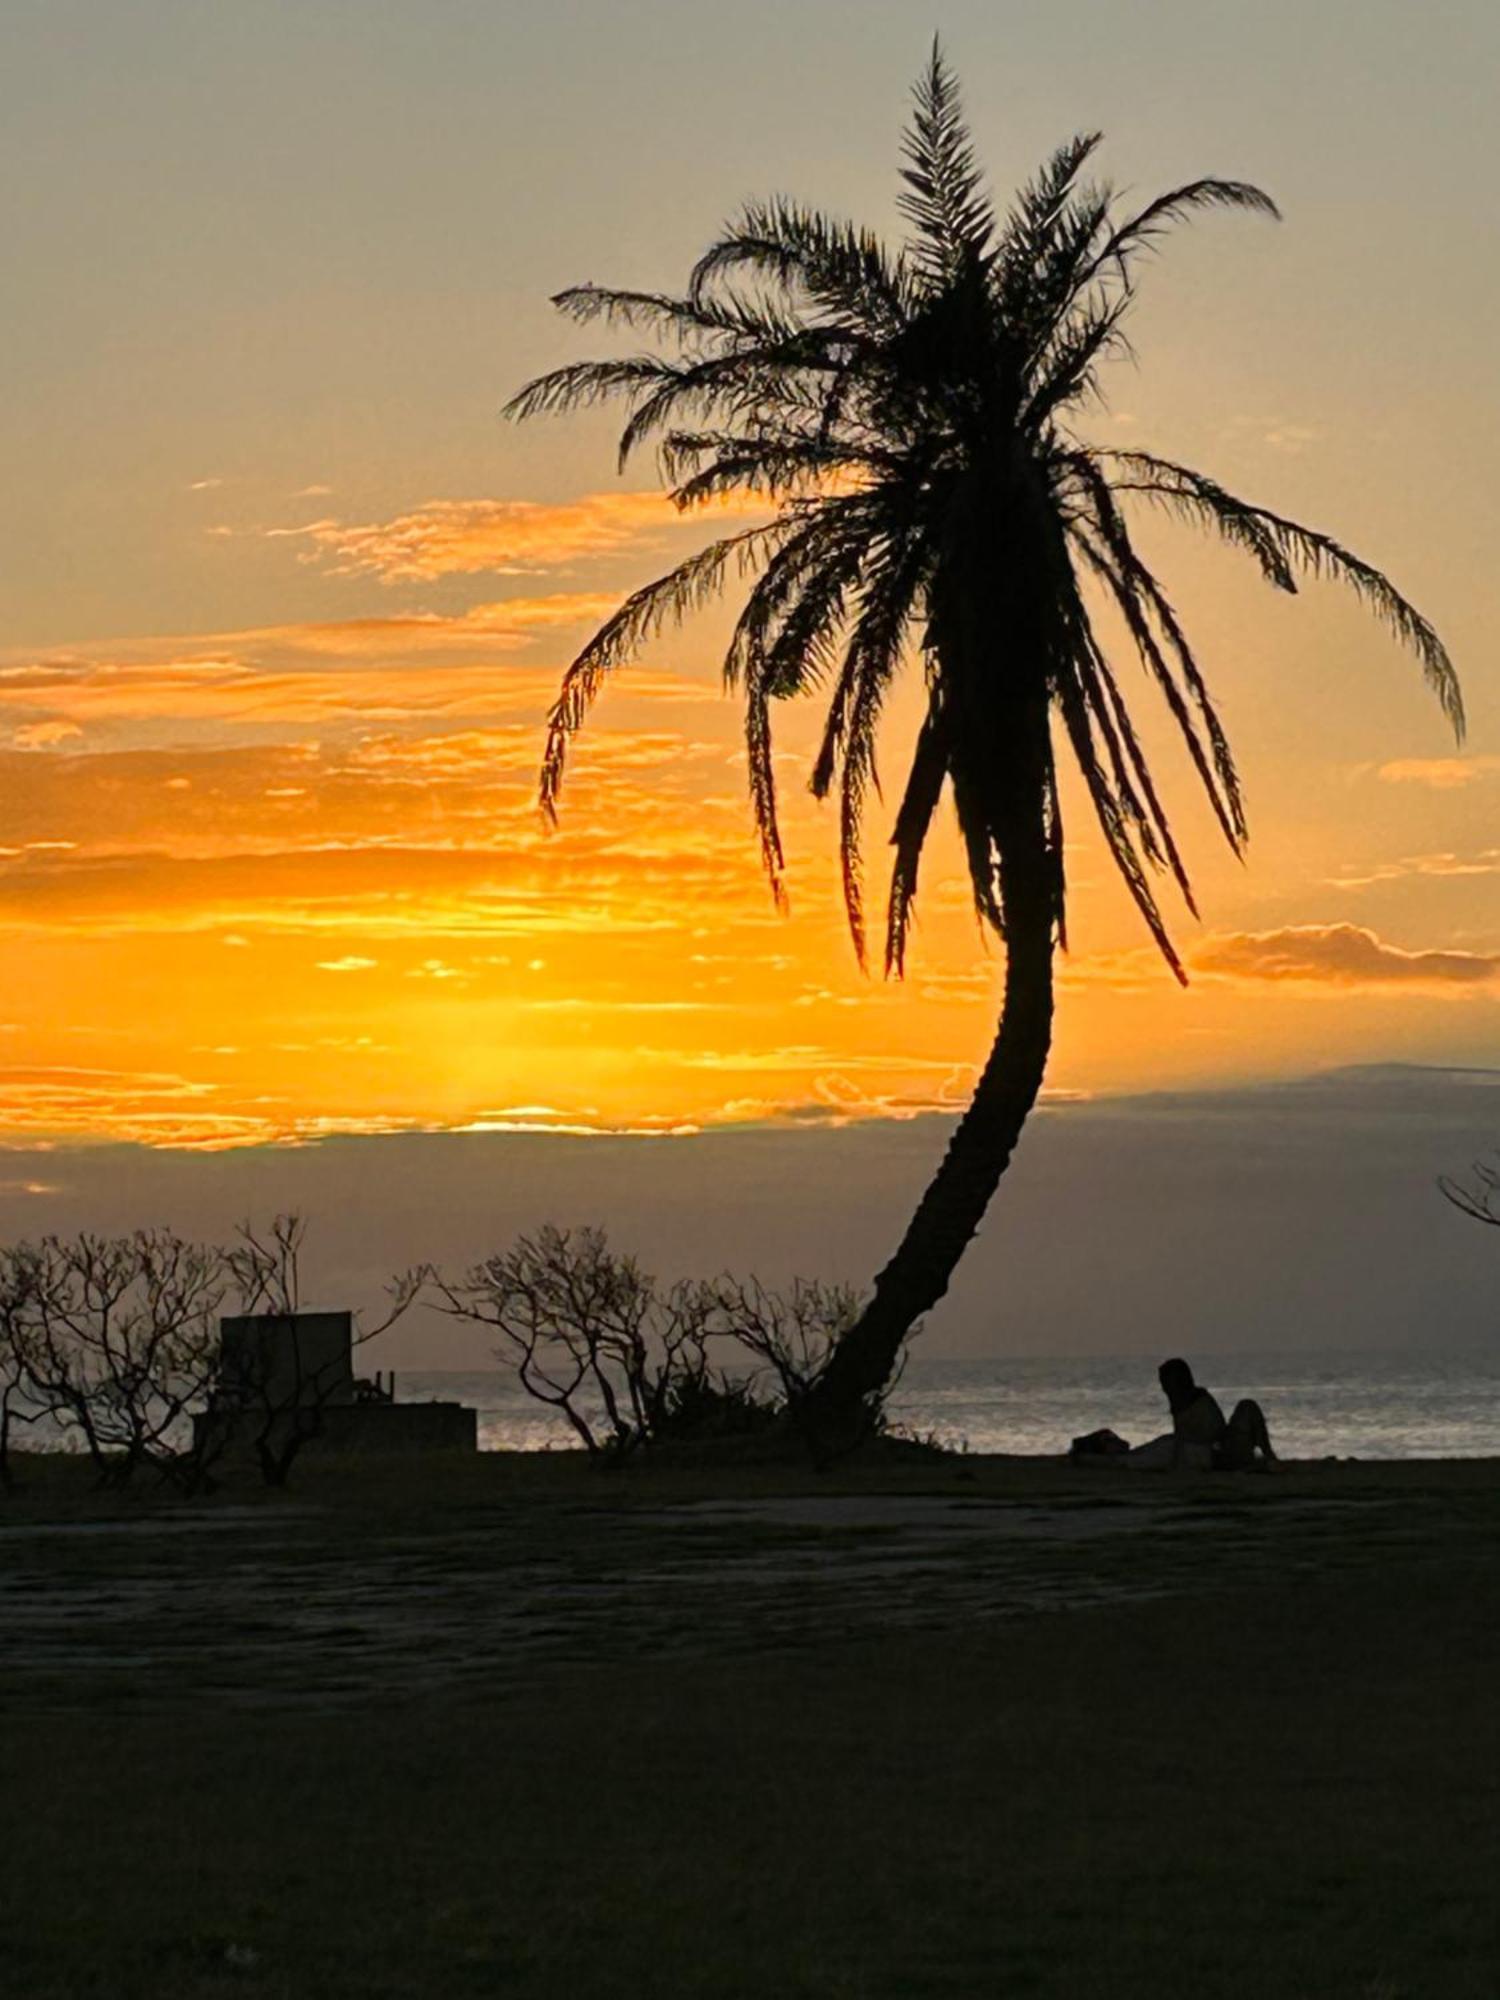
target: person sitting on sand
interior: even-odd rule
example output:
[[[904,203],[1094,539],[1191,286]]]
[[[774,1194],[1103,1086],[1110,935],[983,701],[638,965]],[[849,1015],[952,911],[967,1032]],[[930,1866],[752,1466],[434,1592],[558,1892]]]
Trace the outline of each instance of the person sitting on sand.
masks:
[[[1255,1465],[1258,1452],[1266,1464],[1274,1461],[1266,1420],[1258,1403],[1247,1398],[1237,1403],[1228,1421],[1211,1391],[1196,1382],[1189,1363],[1177,1356],[1162,1363],[1158,1376],[1172,1416],[1172,1433],[1130,1451],[1127,1462],[1144,1470],[1156,1467],[1243,1470]]]
[[[1103,1460],[1145,1470],[1198,1469],[1244,1470],[1276,1461],[1265,1418],[1258,1402],[1246,1398],[1237,1403],[1227,1422],[1212,1392],[1196,1382],[1188,1362],[1175,1356],[1163,1363],[1157,1373],[1172,1416],[1172,1432],[1131,1449],[1112,1432],[1097,1432],[1075,1441],[1070,1456],[1081,1462]]]

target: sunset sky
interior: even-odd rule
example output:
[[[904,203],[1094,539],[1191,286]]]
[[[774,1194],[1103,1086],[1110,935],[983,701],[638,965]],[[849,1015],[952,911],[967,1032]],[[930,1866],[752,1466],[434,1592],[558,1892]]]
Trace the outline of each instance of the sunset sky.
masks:
[[[608,5],[171,4],[171,0],[18,0],[5,33],[2,585],[0,903],[8,973],[0,1037],[0,1136],[11,1146],[121,1140],[195,1149],[405,1128],[653,1131],[901,1117],[961,1102],[992,1028],[998,955],[978,933],[950,850],[930,872],[906,985],[861,976],[838,913],[831,817],[804,799],[789,810],[790,915],[776,914],[757,869],[735,710],[716,682],[725,618],[707,615],[623,674],[578,745],[560,830],[545,832],[533,804],[541,722],[560,668],[594,621],[713,526],[672,516],[643,467],[620,484],[603,420],[508,428],[498,409],[527,375],[598,345],[553,317],[548,294],[580,279],[670,286],[742,196],[785,189],[892,227],[897,135],[931,24],[905,4]],[[1460,753],[1414,667],[1350,601],[1315,587],[1289,601],[1183,529],[1143,525],[1211,669],[1246,777],[1253,835],[1247,866],[1225,855],[1139,679],[1130,680],[1196,868],[1205,921],[1173,925],[1194,977],[1184,994],[1154,960],[1075,798],[1072,927],[1051,1085],[1056,1098],[1228,1085],[1364,1063],[1488,1064],[1500,1022],[1500,694],[1493,621],[1497,273],[1492,110],[1500,15],[1478,4],[1082,4],[1063,10],[950,0],[941,23],[999,192],[1073,129],[1105,127],[1107,172],[1139,192],[1208,172],[1257,179],[1278,198],[1285,223],[1214,217],[1176,235],[1154,269],[1097,438],[1153,446],[1336,535],[1385,568],[1439,626],[1464,678],[1472,730]],[[811,717],[785,714],[784,787],[797,799]]]

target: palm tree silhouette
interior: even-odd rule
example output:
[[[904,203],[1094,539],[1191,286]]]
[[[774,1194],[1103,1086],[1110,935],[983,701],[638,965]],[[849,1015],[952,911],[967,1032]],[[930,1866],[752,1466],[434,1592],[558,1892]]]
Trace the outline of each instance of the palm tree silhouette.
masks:
[[[1004,997],[995,1042],[944,1159],[822,1384],[826,1413],[851,1415],[886,1381],[907,1330],[942,1297],[1007,1165],[1042,1084],[1052,1031],[1054,949],[1066,945],[1064,856],[1054,726],[1078,765],[1106,843],[1147,928],[1179,981],[1186,978],[1162,918],[1153,878],[1168,874],[1196,915],[1188,873],[1081,585],[1086,578],[1118,612],[1145,669],[1162,694],[1230,848],[1242,851],[1247,831],[1233,756],[1193,651],[1166,592],[1134,547],[1121,496],[1151,502],[1225,537],[1287,593],[1306,575],[1345,582],[1414,654],[1458,735],[1464,724],[1458,680],[1438,634],[1381,573],[1325,535],[1234,496],[1206,475],[1146,452],[1095,449],[1074,435],[1072,415],[1096,393],[1099,364],[1122,347],[1139,258],[1173,222],[1209,206],[1278,215],[1268,195],[1241,181],[1196,179],[1121,217],[1110,188],[1084,178],[1100,135],[1083,134],[1057,150],[1000,219],[984,191],[953,76],[935,43],[904,140],[902,209],[911,235],[894,253],[867,231],[781,198],[750,204],[695,265],[683,297],[584,285],[554,300],[571,318],[650,330],[667,350],[562,367],[530,382],[507,408],[518,419],[624,398],[620,466],[652,441],[680,509],[735,491],[766,495],[770,521],[720,539],[632,595],[569,666],[550,720],[540,799],[555,816],[568,747],[607,676],[664,626],[709,601],[733,574],[753,578],[728,649],[724,676],[744,697],[752,806],[773,891],[780,900],[783,860],[772,758],[771,702],[827,688],[827,717],[811,783],[818,798],[838,790],[844,897],[856,952],[866,959],[860,835],[883,703],[909,653],[920,656],[928,701],[895,822],[883,952],[886,974],[901,974],[923,849],[945,786],[950,786],[978,914],[1005,939]]]

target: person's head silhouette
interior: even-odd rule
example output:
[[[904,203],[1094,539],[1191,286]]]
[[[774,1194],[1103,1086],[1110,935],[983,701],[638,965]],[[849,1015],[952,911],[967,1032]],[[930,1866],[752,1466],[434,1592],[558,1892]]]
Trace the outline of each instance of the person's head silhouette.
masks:
[[[1161,1387],[1174,1414],[1191,1402],[1198,1391],[1191,1368],[1184,1359],[1174,1357],[1163,1362],[1158,1371]]]

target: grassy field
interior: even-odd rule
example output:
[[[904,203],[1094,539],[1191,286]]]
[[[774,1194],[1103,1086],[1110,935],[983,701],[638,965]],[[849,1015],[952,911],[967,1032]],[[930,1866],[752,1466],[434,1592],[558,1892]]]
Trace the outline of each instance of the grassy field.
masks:
[[[228,1491],[200,1507],[91,1494],[71,1467],[46,1466],[0,1512],[0,1789],[8,1835],[0,1886],[0,1989],[8,2000],[520,1995],[1247,1995],[1369,2000],[1498,1994],[1500,1465],[1305,1468],[1262,1479],[1163,1480],[976,1459],[843,1468],[821,1478],[769,1468],[602,1476],[557,1457],[419,1466],[309,1464],[286,1496]]]

